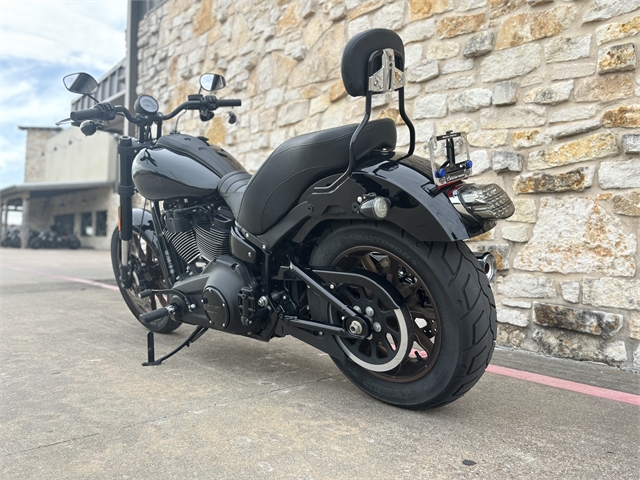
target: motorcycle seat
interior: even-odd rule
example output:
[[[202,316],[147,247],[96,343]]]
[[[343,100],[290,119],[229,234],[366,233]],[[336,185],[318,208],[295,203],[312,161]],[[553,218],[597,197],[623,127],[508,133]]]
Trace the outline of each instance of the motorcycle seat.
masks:
[[[218,192],[225,201],[231,210],[235,218],[238,218],[243,195],[252,176],[247,171],[234,171],[223,176],[220,180],[218,187]]]
[[[349,161],[349,142],[358,125],[353,124],[301,135],[288,140],[279,146],[260,167],[252,177],[246,172],[231,172],[222,177],[219,184],[218,192],[230,207],[238,223],[249,232],[256,235],[262,234],[283,217],[295,204],[304,191],[315,181],[335,173],[341,173],[347,168]],[[363,129],[356,145],[356,160],[361,159],[374,150],[384,148],[394,151],[396,143],[396,126],[392,119],[382,119],[368,122]]]

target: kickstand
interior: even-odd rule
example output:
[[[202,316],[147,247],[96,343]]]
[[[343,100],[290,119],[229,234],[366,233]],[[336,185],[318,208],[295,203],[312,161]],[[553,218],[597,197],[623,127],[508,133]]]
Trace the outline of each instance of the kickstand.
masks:
[[[155,361],[154,332],[150,331],[147,336],[147,341],[148,361],[143,363],[142,366],[156,366],[161,364],[165,360],[177,353],[184,347],[188,347],[205,333],[208,329],[199,325],[186,340],[175,349],[169,353]]]

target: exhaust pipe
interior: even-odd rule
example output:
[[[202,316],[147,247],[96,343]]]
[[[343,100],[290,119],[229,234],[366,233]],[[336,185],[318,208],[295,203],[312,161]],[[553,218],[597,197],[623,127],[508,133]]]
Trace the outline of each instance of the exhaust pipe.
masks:
[[[481,267],[488,279],[490,283],[494,283],[496,277],[497,271],[497,266],[495,257],[489,253],[474,253]]]

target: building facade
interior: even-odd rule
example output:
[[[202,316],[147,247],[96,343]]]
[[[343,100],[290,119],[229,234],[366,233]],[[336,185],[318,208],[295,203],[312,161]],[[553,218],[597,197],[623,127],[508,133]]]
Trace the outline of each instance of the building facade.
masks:
[[[488,234],[468,242],[474,251],[491,251],[498,259],[500,274],[495,287],[499,323],[498,344],[557,356],[640,369],[640,293],[638,236],[640,232],[640,76],[636,67],[640,21],[640,0],[368,0],[266,0],[259,2],[236,0],[170,0],[154,3],[137,16],[130,60],[137,62],[137,93],[154,95],[167,112],[197,91],[200,73],[223,73],[229,85],[218,96],[243,99],[236,125],[227,125],[223,114],[205,124],[192,112],[180,119],[180,131],[204,136],[228,149],[253,172],[283,140],[303,133],[361,121],[364,100],[347,97],[340,78],[341,53],[350,36],[372,27],[396,30],[404,41],[409,83],[405,90],[408,112],[416,125],[419,155],[431,137],[449,130],[465,132],[471,148],[475,182],[501,184],[515,201],[517,213]],[[374,118],[389,117],[398,123],[400,151],[409,141],[391,94],[374,98]]]
[[[41,231],[55,227],[60,234],[76,234],[84,248],[110,249],[111,234],[117,224],[117,212],[118,198],[115,191],[117,160],[117,136],[123,133],[124,123],[121,119],[112,122],[105,131],[99,131],[89,137],[85,137],[79,128],[19,127],[27,132],[24,184],[4,188],[1,192],[3,236],[7,228],[9,211],[20,211],[22,215],[22,247],[27,249],[29,229]],[[101,77],[96,95],[99,100],[122,104],[125,98],[125,60]],[[94,102],[87,97],[81,97],[72,102],[72,110],[89,108]]]

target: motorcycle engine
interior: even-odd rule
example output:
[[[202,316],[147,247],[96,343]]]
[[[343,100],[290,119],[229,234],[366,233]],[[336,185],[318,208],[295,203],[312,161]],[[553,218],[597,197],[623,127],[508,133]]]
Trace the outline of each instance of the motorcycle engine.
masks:
[[[212,207],[206,206],[187,207],[176,203],[163,212],[165,222],[164,235],[182,263],[180,271],[184,272],[187,266],[197,262],[207,264],[221,256],[230,253],[230,232],[234,221],[221,211],[212,210]]]
[[[164,206],[163,217],[165,222],[164,235],[180,264],[178,279],[173,288],[182,291],[198,306],[194,311],[182,312],[179,316],[180,321],[242,335],[258,331],[261,327],[262,314],[257,316],[256,298],[258,294],[256,289],[257,283],[246,265],[230,255],[230,239],[233,222],[232,215],[225,207],[217,208],[212,205],[189,206],[180,200]]]

